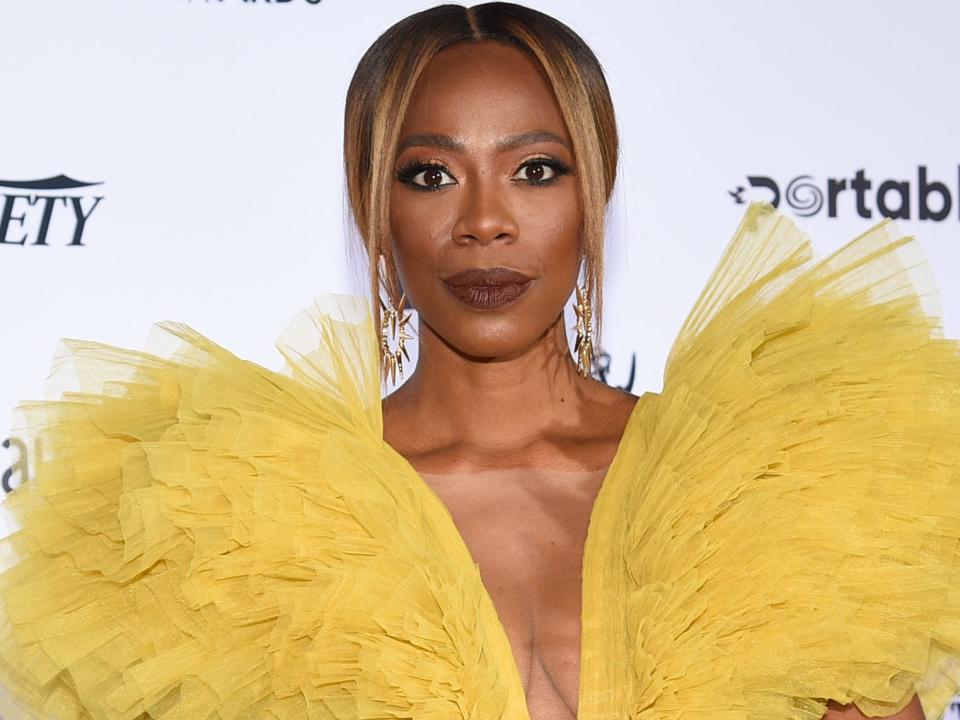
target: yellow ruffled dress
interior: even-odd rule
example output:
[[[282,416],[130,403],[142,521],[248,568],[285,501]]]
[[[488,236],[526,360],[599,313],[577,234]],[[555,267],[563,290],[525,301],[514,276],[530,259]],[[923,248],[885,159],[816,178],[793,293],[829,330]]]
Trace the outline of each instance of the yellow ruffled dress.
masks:
[[[528,719],[520,676],[502,625],[462,538],[438,496],[383,439],[376,334],[361,298],[330,295],[296,317],[276,343],[287,361],[280,372],[241,359],[189,327],[168,321],[154,327],[177,346],[162,355],[67,339],[53,375],[75,372],[74,388],[56,399],[18,405],[14,430],[36,453],[33,479],[12,491],[5,503],[21,529],[6,540],[6,565],[0,580],[0,678],[3,718],[222,719]],[[752,204],[679,334],[666,364],[662,393],[644,393],[632,415],[592,511],[584,561],[579,720],[820,720],[828,699],[857,704],[866,715],[893,715],[918,691],[929,719],[938,720],[960,682],[960,343],[944,338],[937,318],[924,307],[936,294],[918,242],[885,220],[826,258],[815,260],[808,239],[770,205]]]

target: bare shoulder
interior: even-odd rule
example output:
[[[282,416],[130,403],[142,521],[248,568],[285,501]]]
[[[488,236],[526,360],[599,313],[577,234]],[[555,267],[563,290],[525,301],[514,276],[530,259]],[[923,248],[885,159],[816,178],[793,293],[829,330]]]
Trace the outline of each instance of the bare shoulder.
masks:
[[[915,693],[911,700],[905,708],[899,712],[882,718],[871,718],[861,713],[855,704],[841,705],[831,700],[828,705],[828,711],[822,720],[926,720],[919,698]]]
[[[618,438],[632,413],[640,397],[624,390],[607,385],[599,381],[593,381],[595,410],[597,423],[592,426],[605,429]]]
[[[600,467],[609,465],[621,444],[630,419],[640,398],[626,391],[592,380],[585,396],[589,399],[581,405],[581,410],[576,429],[570,428],[570,434],[564,437],[564,453],[578,458],[578,462],[584,467]]]

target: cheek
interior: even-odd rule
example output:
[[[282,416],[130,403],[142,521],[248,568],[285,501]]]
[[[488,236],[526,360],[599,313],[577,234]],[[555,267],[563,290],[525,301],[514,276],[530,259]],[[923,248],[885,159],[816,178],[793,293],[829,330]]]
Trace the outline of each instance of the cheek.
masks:
[[[431,192],[415,191],[404,187],[398,181],[390,196],[390,224],[395,241],[403,241],[420,238],[424,235],[434,236],[434,230],[443,223],[453,208],[451,200],[442,192]]]
[[[427,285],[433,278],[436,264],[434,260],[449,232],[448,212],[440,198],[408,197],[412,193],[402,190],[393,193],[391,200],[390,222],[394,259],[400,281],[410,303],[416,307]]]
[[[582,220],[577,193],[569,192],[555,198],[551,203],[536,203],[534,199],[526,209],[521,234],[521,240],[525,236],[528,242],[537,247],[542,260],[544,273],[554,283],[562,284],[574,281],[580,260],[580,237]]]

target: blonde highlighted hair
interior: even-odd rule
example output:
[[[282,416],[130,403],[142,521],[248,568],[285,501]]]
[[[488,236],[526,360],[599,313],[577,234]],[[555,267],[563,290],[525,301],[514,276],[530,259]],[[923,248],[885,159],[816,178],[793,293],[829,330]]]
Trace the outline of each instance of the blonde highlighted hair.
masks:
[[[506,43],[531,55],[542,68],[552,88],[572,142],[583,214],[581,226],[586,282],[593,303],[595,335],[599,336],[602,305],[603,252],[606,209],[615,181],[618,159],[618,134],[612,102],[601,65],[586,43],[568,26],[542,12],[509,2],[490,2],[469,7],[447,3],[410,15],[393,25],[377,38],[359,61],[347,93],[344,124],[344,159],[349,207],[366,252],[373,311],[380,327],[379,289],[381,282],[389,297],[399,301],[400,290],[392,252],[389,199],[401,127],[416,84],[425,67],[438,53],[454,44],[491,40]],[[384,273],[378,268],[381,255],[384,260]]]

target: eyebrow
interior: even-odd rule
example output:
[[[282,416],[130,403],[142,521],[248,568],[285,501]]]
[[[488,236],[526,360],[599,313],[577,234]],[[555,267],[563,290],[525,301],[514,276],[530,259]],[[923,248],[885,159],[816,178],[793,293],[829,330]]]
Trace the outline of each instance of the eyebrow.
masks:
[[[456,152],[463,152],[467,149],[462,142],[448,135],[437,133],[416,133],[408,136],[400,143],[397,149],[398,154],[410,147],[433,147]],[[514,135],[498,142],[494,148],[499,152],[509,151],[525,145],[540,142],[556,142],[572,152],[568,142],[557,134],[543,129],[537,129]]]

